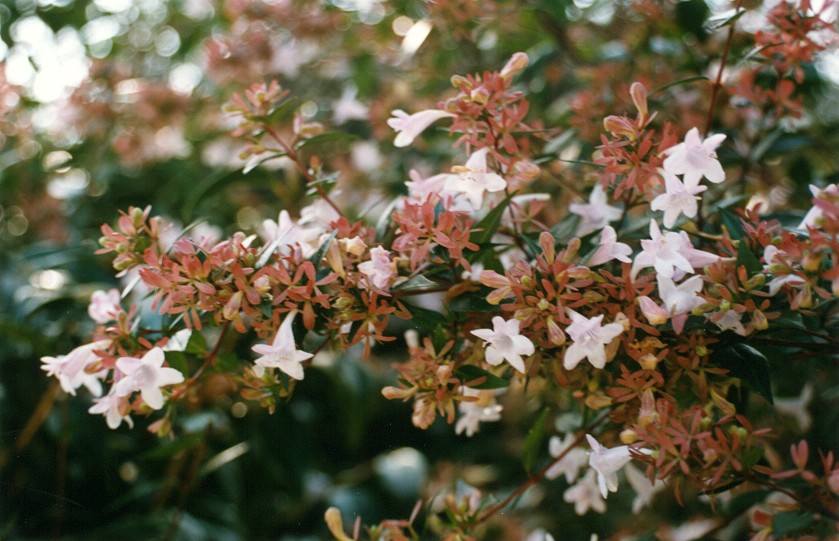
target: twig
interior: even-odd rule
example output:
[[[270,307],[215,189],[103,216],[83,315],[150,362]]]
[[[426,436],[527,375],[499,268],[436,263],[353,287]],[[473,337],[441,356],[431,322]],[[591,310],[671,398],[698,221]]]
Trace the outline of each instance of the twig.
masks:
[[[722,54],[719,67],[716,78],[712,85],[710,101],[704,133],[706,138],[711,129],[713,121],[715,105],[718,93],[722,85],[721,82],[726,65],[735,30],[735,24],[731,23],[729,27],[728,33]],[[735,6],[735,13],[742,9],[743,0],[738,0]]]

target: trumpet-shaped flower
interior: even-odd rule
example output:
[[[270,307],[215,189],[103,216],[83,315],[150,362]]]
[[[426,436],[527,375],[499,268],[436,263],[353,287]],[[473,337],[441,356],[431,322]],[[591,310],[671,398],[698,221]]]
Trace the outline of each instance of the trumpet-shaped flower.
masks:
[[[696,187],[703,176],[713,183],[723,182],[725,178],[725,173],[717,158],[715,150],[727,137],[723,134],[715,134],[702,141],[698,129],[694,127],[687,132],[684,142],[678,144],[664,151],[667,156],[663,163],[664,169],[671,173],[684,175],[684,183],[691,187]]]
[[[814,200],[821,199],[827,201],[832,201],[839,204],[839,184],[831,184],[822,189],[810,184],[810,190]],[[814,228],[820,227],[824,213],[822,208],[815,204],[807,213],[798,228],[805,229],[809,227]]]
[[[663,223],[665,227],[672,228],[681,214],[689,218],[695,217],[698,211],[698,202],[700,198],[696,195],[704,191],[708,188],[699,184],[693,185],[687,182],[683,183],[673,174],[663,169],[659,169],[659,174],[664,178],[666,192],[657,196],[651,201],[650,209],[664,211]]]
[[[613,227],[607,226],[602,229],[599,246],[587,263],[590,266],[595,266],[617,259],[622,262],[631,263],[632,250],[627,244],[617,241],[617,234]]]
[[[496,402],[495,396],[495,392],[491,390],[479,390],[466,387],[461,387],[461,395],[471,397],[477,397],[478,401],[460,401],[458,405],[460,416],[455,426],[455,430],[456,434],[460,434],[465,431],[467,437],[471,437],[479,430],[481,422],[492,422],[500,420],[503,407]]]
[[[603,514],[606,510],[606,503],[598,489],[597,481],[595,479],[595,470],[589,470],[576,484],[570,487],[564,492],[563,497],[564,501],[574,504],[574,509],[576,514],[581,516],[587,513],[590,509]]]
[[[513,319],[506,321],[499,315],[492,318],[493,329],[478,329],[470,332],[487,343],[485,354],[487,363],[496,366],[505,360],[519,372],[524,373],[525,368],[522,356],[532,355],[535,351],[534,345],[530,339],[519,334],[520,321]]]
[[[592,436],[587,433],[586,437],[592,449],[589,459],[589,464],[593,470],[597,472],[597,480],[601,496],[606,499],[608,492],[616,492],[618,488],[618,483],[617,474],[631,459],[628,446],[624,445],[613,448],[605,448]]]
[[[420,111],[411,115],[401,110],[396,110],[392,111],[392,116],[387,122],[390,127],[398,132],[394,142],[395,147],[405,147],[411,144],[414,140],[420,134],[434,122],[440,119],[456,116],[445,111],[434,109]]]
[[[313,354],[296,349],[292,326],[296,312],[292,311],[284,319],[271,345],[259,344],[252,347],[253,352],[262,355],[256,359],[254,371],[261,376],[265,368],[278,368],[293,379],[302,380],[304,376],[303,368],[301,363],[313,357]]]
[[[89,408],[88,412],[94,414],[101,414],[105,415],[107,424],[110,429],[117,429],[124,420],[133,429],[133,421],[128,414],[129,408],[128,401],[123,397],[118,397],[115,393],[113,388],[109,394],[94,400],[94,405]]]
[[[626,465],[625,472],[627,481],[636,493],[632,506],[633,513],[637,514],[646,506],[651,502],[656,493],[660,491],[665,487],[665,483],[657,478],[653,484],[641,471],[630,463]]]
[[[120,305],[120,294],[117,289],[113,288],[107,292],[100,290],[95,291],[92,295],[90,304],[88,307],[88,314],[96,323],[104,324],[115,320],[122,309]]]
[[[563,440],[554,435],[549,442],[549,452],[551,456],[557,457],[564,453],[564,457],[552,465],[548,470],[545,475],[548,479],[554,479],[563,474],[569,484],[575,482],[580,470],[588,463],[588,454],[582,447],[572,447],[575,443],[575,438],[574,434],[569,432]]]
[[[642,251],[634,259],[630,275],[634,281],[641,269],[653,266],[658,275],[673,279],[678,271],[690,274],[694,273],[694,268],[704,267],[718,260],[719,256],[710,253],[695,249],[686,233],[669,232],[662,234],[656,221],[650,220],[650,239],[641,240]]]
[[[41,367],[47,374],[58,378],[63,390],[69,394],[74,395],[76,390],[83,385],[87,387],[91,393],[98,397],[101,393],[101,386],[98,375],[102,372],[94,374],[87,373],[87,367],[100,359],[94,351],[109,348],[111,340],[101,340],[77,347],[67,355],[56,357],[42,357],[40,362],[44,363]]]
[[[698,295],[702,288],[703,282],[701,276],[693,276],[677,286],[672,279],[659,275],[658,280],[659,294],[663,302],[668,315],[672,318],[674,330],[680,334],[689,313],[695,308],[705,303],[704,299]]]
[[[184,381],[184,377],[181,372],[173,368],[162,366],[165,359],[165,354],[161,348],[155,347],[147,352],[142,358],[122,357],[116,360],[116,366],[125,376],[116,383],[115,390],[116,397],[125,397],[136,391],[140,391],[143,401],[153,409],[161,409],[165,401],[161,391],[162,387],[180,383]]]
[[[490,193],[502,191],[507,187],[507,182],[499,175],[488,169],[487,162],[488,148],[483,148],[473,153],[469,158],[464,166],[455,168],[455,173],[447,175],[444,186],[445,191],[457,194],[463,194],[475,210],[482,208],[485,191]]]
[[[605,347],[614,339],[624,332],[624,327],[619,323],[611,323],[601,326],[604,316],[598,315],[590,319],[568,308],[567,312],[573,323],[567,327],[566,332],[573,342],[565,352],[564,361],[564,367],[569,370],[575,368],[583,358],[587,358],[594,367],[601,369],[606,365],[606,354]]]
[[[383,289],[387,288],[392,278],[396,274],[395,263],[390,260],[390,252],[380,246],[370,249],[371,260],[360,263],[358,267],[359,271],[367,277],[368,283],[378,289]]]
[[[597,183],[592,190],[587,204],[574,203],[569,206],[569,211],[581,217],[581,221],[578,226],[577,235],[581,237],[605,227],[610,222],[615,221],[620,219],[622,215],[622,209],[608,205],[607,195],[601,185]]]

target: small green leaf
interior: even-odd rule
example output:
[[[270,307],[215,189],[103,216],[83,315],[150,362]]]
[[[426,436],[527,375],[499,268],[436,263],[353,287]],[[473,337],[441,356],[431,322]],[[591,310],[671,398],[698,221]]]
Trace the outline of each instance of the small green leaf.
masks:
[[[333,242],[336,237],[338,232],[337,230],[332,232],[326,240],[320,245],[318,249],[308,260],[314,263],[317,267],[323,259],[332,242]]]
[[[522,460],[525,471],[529,474],[532,470],[538,456],[539,449],[544,435],[544,428],[545,422],[549,414],[549,408],[544,408],[535,422],[528,432],[525,441],[522,456]]]
[[[404,305],[411,314],[412,316],[411,322],[417,327],[424,329],[428,331],[432,331],[439,325],[445,325],[447,322],[447,318],[442,314],[438,312],[405,303]]]
[[[659,92],[661,92],[672,87],[677,86],[684,85],[698,81],[709,81],[709,78],[705,76],[694,76],[686,78],[661,86],[649,92],[648,95],[651,96]]]
[[[813,513],[807,512],[791,511],[775,514],[772,519],[772,532],[775,537],[779,538],[788,534],[805,528],[811,525],[814,521]]]
[[[500,224],[503,215],[510,203],[512,196],[508,196],[503,200],[482,219],[472,227],[472,232],[470,236],[470,241],[479,245],[489,242],[492,237],[496,232]]]
[[[485,295],[481,295],[479,296],[464,294],[452,300],[449,304],[449,310],[456,313],[477,312],[497,312],[498,307],[490,304],[485,300]],[[487,287],[487,292],[490,292]]]
[[[732,239],[738,240],[742,241],[745,236],[745,232],[739,219],[735,214],[727,209],[722,208],[718,209],[722,221]]]
[[[349,142],[357,138],[357,136],[349,133],[337,132],[330,133],[324,133],[299,141],[296,146],[297,150],[302,150],[302,149],[321,144],[336,142]]]
[[[439,285],[435,282],[425,277],[425,275],[420,274],[412,277],[394,287],[392,291],[409,291],[426,289],[435,287]]]
[[[455,375],[462,380],[463,383],[474,389],[492,389],[505,388],[509,386],[508,381],[495,375],[488,371],[474,365],[464,365],[455,370]],[[476,384],[469,383],[482,378],[487,378],[483,382]]]
[[[744,452],[742,456],[741,462],[745,468],[750,468],[758,463],[763,456],[764,452],[762,447],[753,447]]]
[[[762,267],[758,259],[743,241],[741,242],[737,249],[738,253],[736,262],[738,267],[743,265],[750,274],[761,272]]]
[[[737,343],[732,346],[718,350],[711,357],[711,361],[724,368],[728,369],[731,376],[741,379],[746,385],[754,390],[772,404],[773,398],[769,365],[767,358],[759,351],[747,344]]]
[[[748,11],[742,8],[735,10],[729,10],[715,16],[709,17],[706,24],[709,31],[713,31],[731,25],[744,15]]]
[[[268,154],[264,157],[257,160],[250,160],[245,166],[242,170],[242,174],[247,174],[255,169],[261,165],[271,160],[280,158],[286,156],[286,152],[279,151]]]

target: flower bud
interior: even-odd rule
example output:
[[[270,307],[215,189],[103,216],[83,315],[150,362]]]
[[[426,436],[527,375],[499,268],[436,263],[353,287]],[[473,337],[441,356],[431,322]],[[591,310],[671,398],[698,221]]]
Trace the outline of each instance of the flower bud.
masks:
[[[810,272],[815,272],[819,269],[821,262],[822,257],[818,254],[808,253],[803,259],[802,263],[802,267],[806,270]]]
[[[524,52],[516,52],[501,70],[500,74],[505,80],[509,81],[516,74],[526,68],[529,63],[529,58]]]
[[[638,435],[634,430],[630,429],[624,429],[620,434],[620,438],[621,442],[627,445],[630,445],[638,440]]]
[[[549,339],[554,345],[558,346],[562,346],[566,341],[566,336],[565,334],[552,318],[548,318],[547,323],[548,335]]]
[[[761,287],[763,286],[766,280],[766,276],[762,274],[757,274],[751,277],[745,284],[746,290],[750,290]]]
[[[466,77],[459,75],[455,75],[451,77],[450,81],[453,86],[462,92],[467,93],[470,85],[469,81]]]
[[[648,353],[641,356],[641,358],[637,360],[641,366],[643,370],[655,370],[659,361],[657,357],[654,355]]]
[[[225,305],[222,314],[225,319],[230,320],[234,319],[237,315],[241,307],[242,300],[244,295],[242,291],[237,291],[228,301]]]
[[[524,160],[517,161],[513,167],[513,175],[524,181],[531,181],[537,179],[541,174],[541,168],[536,164],[530,161]]]
[[[604,302],[606,298],[601,294],[592,290],[588,290],[583,293],[583,298],[590,303],[599,303]]]
[[[543,253],[547,262],[552,264],[556,258],[555,243],[554,237],[548,231],[543,231],[539,236],[539,243]]]
[[[647,91],[643,84],[634,81],[630,88],[630,95],[634,104],[642,119],[645,119],[648,115],[647,95]]]
[[[485,105],[489,100],[490,96],[490,92],[487,88],[482,86],[471,91],[470,96],[471,100],[476,103],[480,105]]]
[[[756,330],[765,330],[769,327],[767,318],[763,312],[759,310],[755,310],[752,315],[752,322]]]
[[[549,309],[550,308],[550,304],[545,298],[541,298],[537,304],[537,308],[540,310],[545,311]]]
[[[354,541],[344,533],[341,514],[339,509],[335,507],[329,507],[325,513],[324,518],[330,532],[336,541]]]
[[[603,123],[604,129],[614,135],[617,135],[625,137],[631,140],[635,140],[637,137],[637,131],[634,125],[631,124],[626,118],[613,115],[605,117]]]

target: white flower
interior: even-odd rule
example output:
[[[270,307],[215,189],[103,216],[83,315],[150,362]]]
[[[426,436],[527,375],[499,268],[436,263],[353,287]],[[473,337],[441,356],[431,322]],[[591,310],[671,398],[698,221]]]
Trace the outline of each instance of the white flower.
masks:
[[[395,263],[390,258],[390,252],[382,247],[378,246],[370,250],[371,259],[363,262],[358,265],[358,270],[367,277],[368,283],[378,289],[386,289],[390,283],[391,279],[396,275]]]
[[[720,316],[719,312],[708,318],[713,322],[723,331],[732,330],[737,334],[741,336],[746,336],[746,331],[741,321],[742,315],[732,309],[729,309]]]
[[[694,268],[704,267],[718,260],[719,256],[695,249],[684,231],[679,233],[673,232],[662,233],[657,223],[651,219],[650,224],[650,239],[641,240],[642,251],[635,258],[631,270],[630,277],[634,281],[642,268],[653,267],[658,275],[670,278],[677,278],[677,271],[689,274],[694,273]]]
[[[624,332],[623,326],[619,323],[611,323],[601,326],[604,316],[600,314],[590,319],[570,309],[566,310],[573,323],[566,328],[566,332],[573,342],[565,352],[564,361],[564,367],[569,370],[575,368],[583,358],[587,358],[594,367],[601,369],[605,366],[606,360],[605,346],[618,336]]]
[[[684,175],[685,184],[694,187],[698,184],[703,176],[713,183],[723,182],[725,178],[725,173],[717,158],[715,151],[727,136],[723,134],[715,134],[702,141],[697,128],[692,128],[687,133],[683,142],[664,151],[667,156],[663,163],[664,169],[671,173]]]
[[[315,251],[316,247],[312,248],[312,242],[319,236],[319,232],[303,228],[294,221],[286,210],[281,210],[276,222],[270,219],[264,220],[258,232],[266,244],[266,249],[272,248],[285,255],[291,253],[297,244],[302,248],[304,257],[309,255]]]
[[[40,362],[45,363],[41,367],[47,374],[58,378],[63,390],[69,394],[75,395],[75,390],[84,385],[96,396],[101,395],[101,386],[99,382],[101,371],[94,374],[89,374],[85,371],[89,365],[98,361],[100,357],[95,354],[95,350],[102,350],[108,348],[111,344],[111,340],[101,340],[77,347],[67,355],[56,357],[42,357]]]
[[[443,110],[430,109],[421,111],[410,115],[401,110],[396,110],[392,111],[392,116],[387,122],[389,126],[398,132],[394,142],[395,147],[405,147],[411,144],[418,135],[434,122],[440,119],[448,117],[456,116]]]
[[[94,414],[105,414],[107,425],[112,429],[118,428],[123,420],[131,427],[133,427],[133,421],[128,414],[129,409],[127,399],[116,396],[113,387],[109,394],[94,400],[94,405],[89,408],[88,412]]]
[[[574,443],[575,437],[573,433],[568,433],[563,440],[554,435],[549,442],[549,452],[552,457],[559,457],[562,453],[566,453],[562,459],[553,464],[545,474],[548,479],[554,479],[563,474],[569,484],[575,482],[580,470],[588,463],[588,453],[583,449],[579,447],[571,447]]]
[[[446,176],[444,188],[447,192],[464,195],[475,210],[482,208],[484,192],[496,192],[503,191],[507,186],[507,182],[500,176],[487,168],[487,156],[490,148],[483,148],[473,153],[469,158],[464,166],[454,168],[455,174],[450,174]]]
[[[780,250],[775,246],[769,243],[764,250],[764,258],[765,264],[762,272],[773,277],[767,284],[770,296],[775,296],[785,284],[793,285],[802,284],[806,282],[805,278],[793,273],[778,275],[773,271],[773,266],[778,266],[782,268],[787,268],[793,265],[788,259],[788,255],[784,250]]]
[[[690,278],[678,285],[675,284],[672,279],[662,276],[658,276],[658,286],[659,294],[669,315],[673,316],[690,313],[695,308],[705,303],[704,299],[697,294],[701,292],[703,283],[702,277],[697,275]]]
[[[478,400],[469,402],[461,401],[458,404],[460,415],[455,427],[456,434],[460,434],[465,431],[467,437],[473,436],[479,429],[480,422],[492,422],[500,420],[503,407],[496,402],[495,396],[495,392],[491,390],[479,390],[466,387],[461,387],[461,392],[462,396],[478,397]]]
[[[408,189],[409,197],[415,200],[422,202],[426,201],[430,195],[441,195],[446,180],[450,175],[446,173],[437,174],[427,178],[423,178],[418,171],[412,169],[409,173],[410,180],[405,183]]]
[[[812,424],[812,418],[808,410],[808,406],[812,399],[813,395],[813,389],[812,384],[808,382],[804,385],[799,396],[794,398],[780,398],[776,397],[774,401],[774,407],[780,414],[791,416],[795,418],[802,432],[807,432]]]
[[[563,493],[563,500],[569,503],[574,503],[574,510],[577,515],[584,515],[591,509],[599,513],[604,513],[606,510],[606,503],[598,490],[595,474],[594,470],[588,470],[586,474],[574,485],[570,487]]]
[[[607,226],[602,229],[598,248],[588,260],[587,265],[594,266],[602,264],[615,259],[627,263],[631,262],[632,249],[626,244],[621,242],[617,242],[617,234],[613,227]]]
[[[357,91],[356,87],[345,87],[340,98],[332,104],[333,116],[333,120],[336,125],[340,125],[350,120],[367,120],[369,115],[369,107],[365,105],[356,99]]]
[[[162,366],[165,359],[165,354],[161,348],[155,347],[146,353],[142,358],[122,357],[116,360],[116,366],[125,376],[115,384],[115,394],[119,397],[127,396],[136,391],[140,391],[143,401],[150,407],[155,410],[163,408],[164,398],[161,391],[161,387],[180,383],[184,381],[184,377],[181,372],[173,368]]]
[[[589,197],[588,204],[573,203],[569,207],[570,212],[581,216],[581,220],[577,231],[577,235],[582,237],[592,232],[597,231],[607,226],[609,222],[615,221],[620,219],[622,215],[622,209],[608,205],[607,194],[599,183],[594,186]]]
[[[192,329],[183,329],[176,332],[162,348],[164,352],[167,351],[177,351],[181,352],[185,351],[192,335]]]
[[[664,211],[664,218],[663,223],[665,227],[672,229],[681,213],[689,218],[695,217],[698,211],[698,203],[700,199],[697,195],[708,188],[699,184],[693,185],[687,183],[683,184],[675,175],[659,168],[659,174],[664,178],[666,191],[653,199],[650,206],[652,210]]]
[[[553,536],[548,532],[540,528],[535,530],[528,535],[525,541],[555,541]]]
[[[595,438],[587,433],[586,437],[592,449],[589,459],[589,464],[593,470],[597,472],[597,480],[601,495],[606,498],[609,492],[616,492],[618,488],[618,483],[617,474],[631,459],[628,446],[624,445],[609,449],[601,446]]]
[[[821,189],[813,185],[809,187],[814,199],[822,199],[839,203],[839,184],[831,184],[823,189]],[[823,210],[815,204],[808,212],[798,227],[799,229],[814,228],[820,227],[823,215]]]
[[[471,331],[472,334],[487,342],[485,355],[487,363],[496,366],[505,360],[519,372],[524,373],[525,369],[522,355],[527,356],[532,355],[535,351],[534,344],[526,337],[519,334],[520,321],[513,319],[506,321],[499,315],[492,318],[493,329],[480,329]]]
[[[632,506],[633,513],[637,515],[641,510],[651,502],[655,494],[660,491],[666,486],[664,482],[657,478],[654,484],[636,467],[630,463],[625,466],[626,479],[636,493]]]
[[[293,321],[296,315],[296,310],[288,313],[280,326],[271,345],[259,344],[252,347],[253,352],[262,355],[255,362],[254,372],[261,376],[265,368],[278,368],[293,379],[302,380],[304,376],[303,368],[301,363],[313,357],[311,353],[296,349],[292,328]]]
[[[113,288],[107,292],[100,290],[95,291],[91,297],[91,301],[88,307],[88,314],[96,323],[104,324],[115,320],[122,309],[120,305],[120,294],[117,289]]]

